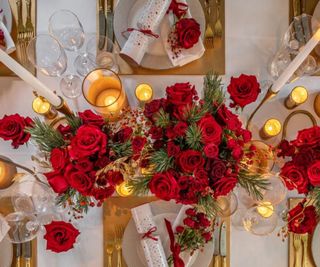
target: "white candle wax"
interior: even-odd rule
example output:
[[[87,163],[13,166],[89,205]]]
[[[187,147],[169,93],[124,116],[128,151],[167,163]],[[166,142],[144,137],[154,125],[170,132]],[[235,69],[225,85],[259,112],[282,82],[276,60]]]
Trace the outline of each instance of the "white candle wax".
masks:
[[[4,51],[0,48],[0,61],[5,65],[18,76],[33,88],[38,94],[39,95],[47,99],[51,104],[55,106],[59,106],[61,103],[61,99],[39,80],[35,77],[28,71],[16,61],[12,58]]]
[[[320,29],[318,29],[311,39],[308,42],[301,50],[299,53],[289,65],[275,82],[272,87],[271,90],[276,93],[281,89],[303,62],[316,46],[320,40]]]

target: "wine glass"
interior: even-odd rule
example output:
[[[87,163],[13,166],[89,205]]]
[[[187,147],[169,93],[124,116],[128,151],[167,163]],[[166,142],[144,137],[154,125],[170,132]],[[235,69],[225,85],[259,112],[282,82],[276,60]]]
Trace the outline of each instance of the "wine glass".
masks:
[[[49,20],[49,33],[58,40],[64,49],[74,52],[78,52],[79,54],[75,60],[74,65],[78,74],[82,76],[85,76],[96,67],[94,63],[88,56],[87,53],[79,53],[79,52],[83,45],[85,40],[85,36],[83,27],[81,23],[76,14],[75,14],[69,10],[58,10],[52,14]]]
[[[118,47],[114,44],[112,40],[105,36],[91,36],[88,41],[86,47],[86,52],[89,58],[94,61],[97,67],[100,68],[104,68],[109,69],[117,73],[119,72],[118,59],[118,58],[120,51]],[[103,43],[105,45],[101,47],[100,47],[99,42]]]
[[[81,86],[80,88],[81,81],[79,77],[74,75],[67,75],[63,77],[62,76],[65,72],[67,68],[67,57],[65,51],[57,40],[51,36],[47,34],[39,34],[30,41],[27,47],[27,53],[29,61],[38,69],[43,73],[48,76],[57,77],[62,77],[60,84],[60,88],[63,94],[68,97],[69,93],[65,92],[72,92],[72,95],[77,95],[78,97],[81,93]]]
[[[223,218],[228,217],[232,215],[236,212],[238,205],[238,201],[236,195],[232,192],[231,191],[228,195],[224,196],[219,196],[217,199],[217,203],[219,207],[218,215]]]

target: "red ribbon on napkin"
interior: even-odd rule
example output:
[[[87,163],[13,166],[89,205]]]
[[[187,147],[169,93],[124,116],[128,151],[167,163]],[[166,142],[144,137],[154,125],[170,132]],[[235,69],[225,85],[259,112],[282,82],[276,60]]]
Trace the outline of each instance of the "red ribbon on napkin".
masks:
[[[177,0],[172,0],[172,1],[169,7],[168,12],[171,11],[175,14],[178,18],[179,19],[184,16],[187,12],[188,8],[188,5],[186,3],[182,3],[175,1]]]
[[[184,267],[185,265],[183,261],[180,257],[181,248],[179,244],[175,243],[173,230],[172,227],[171,223],[166,219],[164,219],[169,236],[170,240],[170,249],[172,253],[174,267]]]
[[[151,239],[155,241],[159,241],[157,240],[159,239],[151,235],[156,231],[157,231],[157,227],[151,227],[153,228],[149,229],[149,231],[145,233],[142,237],[142,239],[147,238]]]
[[[144,29],[132,28],[128,28],[127,30],[122,32],[122,36],[123,35],[127,32],[138,31],[144,34],[155,38],[159,38],[159,35],[154,33],[149,29]]]

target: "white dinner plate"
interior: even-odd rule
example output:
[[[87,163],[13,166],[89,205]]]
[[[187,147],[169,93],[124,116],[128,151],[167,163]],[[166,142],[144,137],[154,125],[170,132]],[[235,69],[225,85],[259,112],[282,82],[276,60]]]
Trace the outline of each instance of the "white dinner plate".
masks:
[[[115,36],[121,48],[123,47],[127,39],[122,33],[129,27],[137,28],[137,21],[145,4],[148,0],[120,0],[115,10],[114,15],[114,30]],[[140,65],[145,68],[162,70],[160,69],[169,69],[174,68],[164,48],[161,37],[156,39],[150,44],[149,49],[145,55]],[[198,0],[187,0],[192,17],[200,24],[201,34],[202,32],[202,38],[204,37],[205,27],[205,18],[201,4]],[[167,26],[165,19],[160,26],[159,32],[168,32],[165,29]]]
[[[4,24],[5,24],[8,31],[11,32],[12,28],[12,15],[10,6],[9,1],[9,0],[0,0],[0,8],[2,8],[4,12]]]
[[[131,219],[128,224],[125,230],[123,237],[122,248],[123,256],[128,266],[129,267],[143,267],[147,266],[145,261],[144,256],[140,242],[141,236],[137,233],[134,221]],[[169,240],[167,232],[165,227],[164,218],[168,219],[172,223],[173,223],[179,211],[181,206],[171,201],[172,202],[160,201],[162,200],[150,203],[153,214],[157,214],[154,218],[154,220],[157,225],[157,231],[155,234],[160,236],[167,256],[169,255]],[[207,266],[210,264],[212,257],[214,248],[212,242],[210,242],[204,247],[203,251],[198,251],[194,256],[191,263],[192,263],[191,267],[198,267]]]
[[[0,267],[11,267],[13,255],[13,250],[12,243],[10,243],[5,237],[0,243]]]
[[[311,247],[313,258],[316,264],[316,266],[320,266],[320,224],[318,224],[313,234]]]

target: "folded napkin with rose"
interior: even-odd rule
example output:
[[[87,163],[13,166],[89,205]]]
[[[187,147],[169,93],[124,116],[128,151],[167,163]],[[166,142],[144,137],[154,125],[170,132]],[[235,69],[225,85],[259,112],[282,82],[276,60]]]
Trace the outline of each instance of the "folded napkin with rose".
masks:
[[[201,38],[200,24],[193,19],[185,0],[178,2],[175,0],[149,0],[145,5],[137,24],[136,28],[132,28],[124,29],[123,33],[130,33],[127,41],[121,51],[121,55],[125,57],[139,65],[147,52],[150,45],[156,38],[162,38],[163,45],[173,66],[182,66],[191,62],[201,57],[205,51]],[[161,28],[161,35],[158,34],[161,23],[165,24]]]
[[[0,9],[0,48],[5,51],[8,55],[16,50],[14,41],[13,40],[8,30],[5,25],[4,20],[4,14],[3,9]]]

